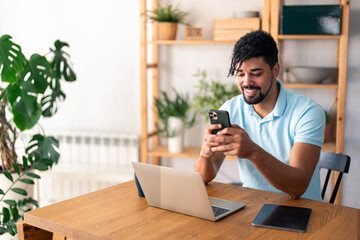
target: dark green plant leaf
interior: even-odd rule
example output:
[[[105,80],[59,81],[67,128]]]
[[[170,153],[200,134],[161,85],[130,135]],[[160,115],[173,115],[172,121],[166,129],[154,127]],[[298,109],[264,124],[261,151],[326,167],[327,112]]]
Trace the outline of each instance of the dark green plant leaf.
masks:
[[[59,41],[61,40],[56,40],[54,43],[54,45],[56,49],[57,50],[61,50],[61,48],[65,46],[69,47],[69,44],[65,42]]]
[[[51,94],[45,96],[41,99],[42,111],[42,115],[45,117],[50,117],[57,112],[59,102],[65,100],[66,96],[65,93],[62,92],[61,89],[54,89]]]
[[[29,199],[28,197],[28,202],[33,205],[37,207],[39,207],[38,203],[39,202],[30,197]]]
[[[33,136],[33,137],[29,143],[30,146],[26,149],[26,153],[28,154],[28,158],[32,160],[33,162],[32,167],[41,171],[48,170],[53,164],[58,162],[60,154],[58,153],[57,149],[59,148],[59,144],[58,140],[53,137],[49,136],[50,137],[45,137],[39,134]]]
[[[35,163],[31,166],[35,169],[41,171],[46,171],[55,163],[52,160],[44,158],[45,159],[40,159],[34,162]]]
[[[149,18],[154,21],[161,22],[171,22],[180,23],[188,26],[190,25],[185,22],[185,17],[187,14],[187,13],[176,8],[173,8],[171,4],[167,4],[169,5],[163,6],[159,5],[154,11],[149,11],[153,14]]]
[[[6,228],[5,227],[1,227],[0,225],[0,235],[2,235],[7,232]]]
[[[28,161],[26,157],[24,155],[22,159],[23,161],[23,163],[24,171],[28,170]]]
[[[28,184],[34,184],[34,181],[30,179],[20,179],[21,182]]]
[[[15,205],[15,207],[12,206],[10,207],[11,213],[13,217],[14,222],[17,222],[18,221],[20,217],[19,212],[16,206],[16,202]]]
[[[7,225],[7,229],[9,233],[11,236],[15,236],[17,232],[16,225],[12,223]]]
[[[1,188],[0,190],[0,195],[3,195],[4,193],[4,192]]]
[[[29,172],[27,173],[26,174],[26,175],[33,178],[39,179],[42,178],[38,175],[34,173]]]
[[[17,204],[15,200],[3,200],[3,202],[4,202],[10,206],[16,206]]]
[[[12,188],[11,190],[16,193],[24,196],[27,196],[27,191],[23,189],[19,188]]]
[[[69,58],[68,60],[69,55],[61,49],[65,46],[69,46],[68,44],[59,40],[56,40],[54,44],[55,46],[55,51],[54,49],[50,49],[54,56],[50,64],[53,70],[53,77],[57,80],[59,80],[63,78],[67,81],[75,81],[76,79],[76,75],[72,69],[69,63]]]
[[[157,133],[165,133],[167,138],[168,137],[176,136],[179,133],[169,131],[168,126],[168,121],[169,117],[176,117],[181,118],[184,123],[185,128],[191,128],[195,124],[196,120],[196,113],[189,121],[189,116],[190,106],[189,99],[188,95],[182,96],[174,89],[175,98],[170,98],[166,92],[161,92],[160,97],[154,99],[154,104],[157,110],[158,115],[159,119],[162,124],[162,127],[157,124]]]
[[[36,124],[40,118],[41,114],[41,105],[37,101],[37,95],[36,88],[29,82],[19,82],[16,84],[8,87],[6,91],[7,98],[12,106],[12,112],[14,116],[14,121],[16,125],[21,131],[32,128]]]
[[[2,222],[3,224],[9,222],[10,218],[10,212],[8,208],[4,207],[2,209],[3,220]]]
[[[18,163],[13,162],[12,165],[14,169],[15,172],[19,175],[20,175],[20,170],[18,165],[16,164]]]
[[[49,80],[51,75],[50,68],[51,68],[49,63],[45,57],[41,56],[38,54],[33,54],[30,58],[29,62],[26,66],[21,76],[21,82],[27,82],[32,84],[36,90],[35,92],[38,93],[44,93],[47,88],[49,84]]]
[[[1,81],[4,82],[15,83],[20,77],[25,65],[26,65],[27,61],[22,52],[21,47],[10,40],[12,37],[8,35],[3,35],[0,39],[0,61],[1,77]]]
[[[4,173],[5,177],[11,181],[12,182],[13,182],[13,178],[11,174],[7,171],[2,172]]]
[[[25,206],[28,202],[28,198],[26,198],[18,200],[17,206],[20,207]]]

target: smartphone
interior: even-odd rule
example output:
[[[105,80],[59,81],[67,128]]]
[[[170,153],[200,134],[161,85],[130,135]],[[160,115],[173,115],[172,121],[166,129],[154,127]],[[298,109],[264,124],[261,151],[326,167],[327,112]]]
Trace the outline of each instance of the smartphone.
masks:
[[[231,124],[229,114],[227,111],[221,110],[215,110],[211,109],[210,111],[209,109],[209,115],[210,123],[213,124],[221,124],[223,128],[219,129],[212,130],[212,134],[217,134],[217,132],[225,128],[230,127],[231,127]]]

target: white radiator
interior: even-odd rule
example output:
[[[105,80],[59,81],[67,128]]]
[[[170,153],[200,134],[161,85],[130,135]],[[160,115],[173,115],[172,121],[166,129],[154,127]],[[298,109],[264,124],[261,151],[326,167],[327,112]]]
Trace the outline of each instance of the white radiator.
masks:
[[[38,185],[38,196],[40,207],[87,193],[130,180],[134,178],[131,162],[139,160],[139,139],[137,135],[114,134],[109,134],[70,132],[47,133],[47,135],[55,136],[59,141],[60,145],[60,159],[58,164],[54,166],[52,170],[41,173],[41,178]]]

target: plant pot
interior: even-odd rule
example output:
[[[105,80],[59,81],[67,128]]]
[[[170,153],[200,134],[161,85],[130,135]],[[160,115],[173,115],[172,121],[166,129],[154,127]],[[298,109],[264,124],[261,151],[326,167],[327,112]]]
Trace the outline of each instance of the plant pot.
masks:
[[[177,27],[177,23],[171,22],[158,22],[158,36],[159,40],[175,40],[176,38]]]
[[[182,119],[175,117],[169,117],[168,122],[168,127],[170,132],[175,132],[176,134],[175,136],[171,137],[168,138],[168,151],[171,153],[181,153],[183,150],[184,127],[184,124],[182,120]]]

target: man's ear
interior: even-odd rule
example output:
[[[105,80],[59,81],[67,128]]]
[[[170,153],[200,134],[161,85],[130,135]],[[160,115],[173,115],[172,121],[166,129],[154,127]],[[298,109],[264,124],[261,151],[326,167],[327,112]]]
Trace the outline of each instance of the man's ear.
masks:
[[[280,65],[278,61],[274,66],[272,70],[273,77],[275,78],[275,79],[279,77],[280,67]]]

